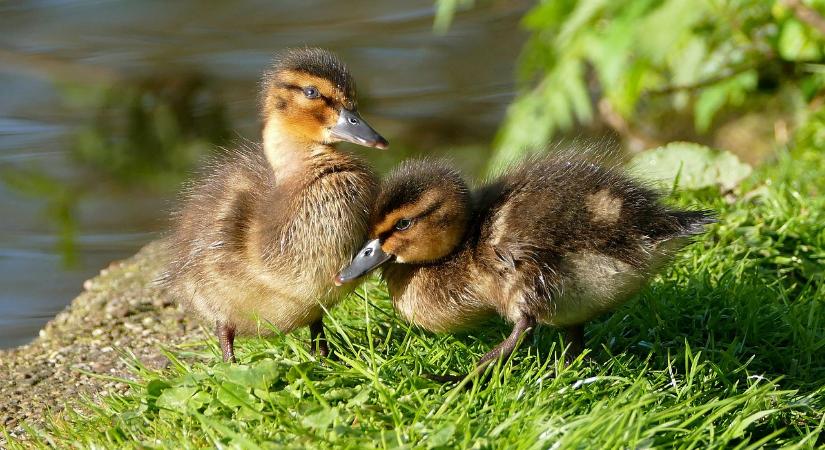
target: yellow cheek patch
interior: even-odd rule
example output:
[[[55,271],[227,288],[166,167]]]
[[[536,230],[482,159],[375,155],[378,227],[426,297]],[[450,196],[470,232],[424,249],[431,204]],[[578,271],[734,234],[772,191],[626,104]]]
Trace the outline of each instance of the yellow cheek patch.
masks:
[[[420,250],[420,259],[430,260],[437,259],[450,252],[454,245],[455,235],[451,232],[440,235],[436,235],[435,239],[430,239]]]
[[[586,197],[585,204],[594,221],[609,224],[613,224],[617,222],[621,214],[622,208],[622,200],[612,195],[608,189],[603,189]]]
[[[396,236],[389,236],[381,245],[382,250],[386,253],[398,256],[398,252],[404,247],[408,245],[408,242],[404,239],[400,238]]]
[[[397,235],[392,235],[386,239],[382,245],[382,249],[389,254],[395,255],[398,262],[406,262],[417,263],[436,260],[448,254],[456,244],[456,235],[450,229],[445,233],[440,231],[432,232],[424,231],[420,232],[414,229],[408,234],[404,234],[402,238]]]
[[[284,122],[283,127],[288,130],[291,135],[303,136],[311,138],[314,140],[321,140],[322,130],[322,125],[314,115],[307,111],[297,111],[288,115],[289,120]]]

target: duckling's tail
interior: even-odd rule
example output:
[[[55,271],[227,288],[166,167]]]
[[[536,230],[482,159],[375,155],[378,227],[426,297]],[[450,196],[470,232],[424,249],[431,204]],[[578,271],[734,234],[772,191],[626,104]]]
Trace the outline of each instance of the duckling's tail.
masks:
[[[698,210],[694,211],[672,211],[668,214],[677,222],[679,229],[679,237],[685,237],[692,236],[704,233],[706,225],[718,222],[718,220],[715,212],[710,210]]]

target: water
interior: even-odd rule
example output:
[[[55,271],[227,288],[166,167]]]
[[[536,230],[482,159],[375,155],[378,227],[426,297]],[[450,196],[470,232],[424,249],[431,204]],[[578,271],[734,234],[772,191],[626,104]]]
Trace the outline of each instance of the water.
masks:
[[[407,154],[456,147],[454,154],[470,168],[479,166],[486,156],[484,148],[470,145],[487,143],[513,94],[513,67],[524,36],[515,30],[526,3],[497,1],[460,14],[447,36],[435,36],[431,30],[434,10],[430,1],[245,1],[228,4],[187,1],[170,2],[44,1],[0,2],[0,285],[0,347],[19,345],[35,337],[38,329],[81,291],[83,283],[111,261],[127,257],[163,231],[184,166],[214,141],[226,142],[226,137],[258,139],[255,82],[275,50],[291,46],[322,46],[336,51],[349,64],[359,85],[362,114],[394,144],[388,153],[358,152],[383,168]],[[172,106],[172,128],[158,116],[165,100]]]

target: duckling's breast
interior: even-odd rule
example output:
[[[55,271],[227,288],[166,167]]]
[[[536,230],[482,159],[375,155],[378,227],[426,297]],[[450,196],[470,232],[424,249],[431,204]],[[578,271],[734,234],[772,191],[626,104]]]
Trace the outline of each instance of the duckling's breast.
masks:
[[[270,263],[270,269],[298,279],[310,279],[321,276],[327,285],[336,273],[346,265],[366,238],[369,206],[375,195],[375,181],[369,173],[344,172],[327,175],[306,188],[288,211],[282,213],[290,215],[276,235],[269,237],[263,246],[262,255]],[[293,262],[293,267],[282,263]]]
[[[344,170],[327,171],[311,181],[286,205],[285,210],[272,213],[283,215],[277,227],[260,230],[259,237],[258,256],[263,267],[261,279],[274,290],[296,294],[305,298],[316,297],[338,300],[347,291],[334,287],[333,276],[346,266],[366,238],[369,207],[376,194],[376,178],[367,167],[360,165],[350,165]]]
[[[251,159],[242,166],[236,159],[233,166],[224,168],[220,179],[213,180],[208,191],[202,189],[185,210],[176,237],[177,256],[171,284],[179,298],[206,319],[233,322],[241,333],[255,333],[259,324],[268,322],[284,333],[313,322],[349,292],[334,286],[333,277],[347,264],[366,238],[369,207],[375,196],[377,181],[368,166],[343,153],[326,158],[291,178],[277,179],[277,174],[265,173],[260,159]]]
[[[387,284],[395,309],[406,320],[431,332],[450,332],[474,328],[482,321],[495,313],[495,306],[487,299],[478,295],[478,275],[465,260],[459,259],[430,266],[413,266],[402,264],[393,264],[384,269],[383,276]]]

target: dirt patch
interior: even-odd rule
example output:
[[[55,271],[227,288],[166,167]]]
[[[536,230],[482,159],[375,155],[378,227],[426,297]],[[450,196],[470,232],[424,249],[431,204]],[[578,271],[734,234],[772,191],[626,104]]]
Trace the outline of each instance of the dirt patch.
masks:
[[[111,264],[96,277],[84,283],[84,291],[64,310],[48,323],[32,343],[17,348],[0,350],[0,430],[3,426],[14,436],[22,435],[21,422],[36,427],[41,426],[48,412],[57,413],[78,402],[82,394],[96,398],[115,392],[125,392],[129,385],[88,375],[83,372],[127,378],[131,375],[121,352],[133,352],[147,367],[160,368],[169,363],[159,349],[190,341],[201,340],[206,337],[196,321],[187,318],[166,293],[151,281],[157,277],[163,261],[163,246],[159,241],[146,246],[132,258]],[[0,432],[0,449],[4,446]]]

